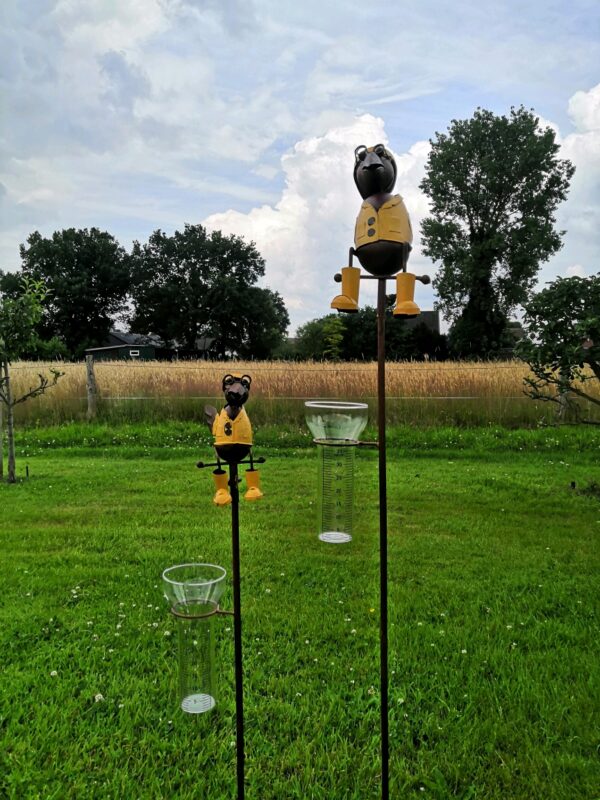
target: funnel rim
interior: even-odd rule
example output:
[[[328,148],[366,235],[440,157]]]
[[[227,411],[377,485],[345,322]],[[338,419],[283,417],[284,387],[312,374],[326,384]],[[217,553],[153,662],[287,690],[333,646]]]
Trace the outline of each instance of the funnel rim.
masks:
[[[336,411],[345,410],[349,411],[354,410],[361,410],[368,409],[368,404],[364,403],[347,401],[325,400],[313,400],[304,402],[306,408],[325,410],[332,410]]]
[[[227,573],[225,569],[218,565],[207,563],[191,562],[172,566],[164,570],[162,574],[162,578],[165,582],[174,586],[180,586],[185,585],[191,587],[204,587],[214,585],[220,582],[226,577]],[[221,572],[217,577],[207,580],[195,581],[197,580],[174,580],[167,574],[175,570],[181,569],[187,567],[204,568],[208,567]]]

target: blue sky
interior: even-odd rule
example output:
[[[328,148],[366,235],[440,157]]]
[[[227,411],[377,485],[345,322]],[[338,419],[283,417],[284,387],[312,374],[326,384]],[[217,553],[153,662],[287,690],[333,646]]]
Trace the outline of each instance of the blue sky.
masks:
[[[264,283],[285,296],[293,327],[325,312],[336,289],[331,277],[344,263],[360,201],[351,178],[354,146],[385,141],[397,156],[399,173],[396,189],[404,196],[416,231],[428,205],[418,188],[426,162],[429,138],[456,118],[468,118],[478,105],[505,114],[512,105],[526,105],[557,131],[564,156],[574,161],[577,169],[569,199],[560,210],[558,224],[568,230],[562,251],[541,269],[540,283],[565,274],[591,275],[598,271],[600,187],[600,7],[597,2],[409,2],[392,4],[231,0],[4,0],[0,6],[0,88],[2,103],[0,138],[0,268],[14,270],[20,265],[18,247],[34,229],[47,236],[60,228],[96,226],[112,232],[126,248],[159,227],[168,232],[197,222],[254,240],[268,263]],[[413,271],[435,273],[435,267],[421,254],[418,236],[410,262]],[[431,288],[419,288],[419,303],[430,308],[434,300]]]

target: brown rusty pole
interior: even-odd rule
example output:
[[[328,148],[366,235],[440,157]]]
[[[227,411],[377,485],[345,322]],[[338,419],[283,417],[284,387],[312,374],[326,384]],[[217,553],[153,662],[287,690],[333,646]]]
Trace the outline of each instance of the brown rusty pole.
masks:
[[[378,282],[377,326],[378,385],[379,493],[380,539],[380,642],[381,744],[382,800],[389,800],[389,727],[388,712],[389,708],[388,691],[388,594],[387,509],[386,439],[385,398],[385,318],[386,296],[386,277],[380,277]]]

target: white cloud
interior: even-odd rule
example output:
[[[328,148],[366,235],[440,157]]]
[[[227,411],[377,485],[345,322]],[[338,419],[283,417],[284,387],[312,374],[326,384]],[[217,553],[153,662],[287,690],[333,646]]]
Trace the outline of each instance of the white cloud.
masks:
[[[568,109],[571,118],[578,129],[583,132],[596,131],[600,131],[600,83],[588,91],[578,91],[570,98]]]
[[[347,125],[330,129],[326,134],[302,139],[281,159],[286,185],[276,205],[264,205],[244,214],[233,210],[208,216],[203,222],[210,230],[218,229],[228,234],[234,233],[256,243],[267,264],[265,284],[281,293],[290,311],[292,327],[328,312],[330,302],[339,287],[333,282],[333,275],[347,263],[348,248],[353,244],[354,222],[362,201],[353,180],[354,150],[359,143],[370,145],[388,141],[383,120],[369,115],[362,115]],[[415,231],[427,209],[426,200],[418,188],[429,148],[428,143],[418,142],[407,152],[397,156],[398,174],[396,190],[402,194],[409,209]],[[411,260],[412,267],[421,272],[428,266],[422,258],[416,241]],[[368,282],[360,287],[364,300],[374,303],[374,292]],[[424,304],[431,306],[432,300],[430,288]]]
[[[568,105],[570,117],[578,130],[562,137],[560,155],[573,163],[575,168],[568,199],[558,210],[557,221],[559,228],[566,230],[563,250],[540,272],[540,283],[550,280],[557,274],[581,274],[568,271],[578,268],[585,274],[593,274],[598,271],[600,258],[600,134],[599,115],[600,83],[587,91],[578,91],[571,98]]]
[[[583,278],[587,277],[587,273],[584,267],[580,264],[576,264],[570,266],[566,268],[565,273],[565,277],[579,277]]]

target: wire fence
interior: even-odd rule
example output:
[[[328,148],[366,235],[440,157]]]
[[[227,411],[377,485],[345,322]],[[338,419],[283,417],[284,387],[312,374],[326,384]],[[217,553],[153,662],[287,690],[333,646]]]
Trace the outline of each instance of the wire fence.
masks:
[[[111,423],[134,421],[202,420],[204,404],[218,405],[222,401],[221,380],[225,373],[248,373],[254,378],[249,403],[254,421],[267,424],[303,424],[305,400],[333,398],[364,401],[375,414],[377,362],[246,362],[91,361],[87,363],[22,362],[12,365],[15,389],[24,393],[40,372],[56,367],[65,373],[58,384],[41,397],[20,405],[16,410],[19,420],[26,424],[45,425],[92,418]],[[552,422],[556,417],[555,403],[530,400],[524,392],[524,379],[529,373],[528,365],[520,361],[496,362],[391,362],[387,363],[387,415],[391,423],[465,425],[500,424],[512,426]],[[585,403],[586,414],[595,413],[591,403]],[[90,369],[93,374],[90,388]]]

